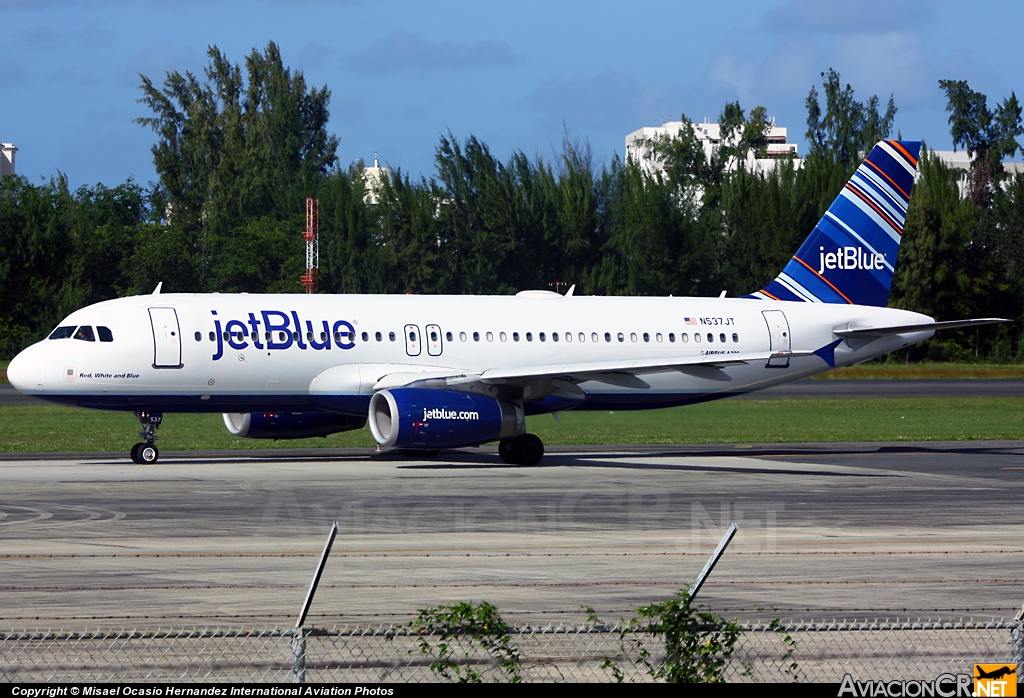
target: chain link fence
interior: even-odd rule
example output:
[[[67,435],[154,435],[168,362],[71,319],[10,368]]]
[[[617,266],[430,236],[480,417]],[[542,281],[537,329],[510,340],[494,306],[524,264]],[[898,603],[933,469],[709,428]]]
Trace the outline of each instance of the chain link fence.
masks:
[[[421,652],[421,642],[435,642],[401,627],[296,629],[231,627],[183,629],[64,631],[0,631],[0,681],[9,682],[428,682],[445,680],[431,668],[432,657]],[[727,681],[840,682],[845,673],[874,680],[929,679],[944,673],[972,673],[974,663],[1020,662],[1022,621],[843,620],[826,622],[740,623],[741,634],[725,673]],[[576,627],[512,627],[509,637],[520,658],[519,672],[524,681],[602,682],[615,680],[614,665],[627,682],[648,682],[653,680],[637,654],[635,640],[647,647],[655,658],[664,651],[659,638],[639,635],[622,636],[620,627],[584,624]],[[506,671],[468,638],[451,639],[452,668],[475,670],[483,681],[508,680]]]

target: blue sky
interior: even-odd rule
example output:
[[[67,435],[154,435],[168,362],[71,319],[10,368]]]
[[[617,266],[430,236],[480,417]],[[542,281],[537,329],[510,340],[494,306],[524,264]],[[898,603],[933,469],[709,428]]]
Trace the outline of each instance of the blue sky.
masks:
[[[303,71],[309,85],[327,85],[332,94],[330,130],[340,137],[339,160],[342,165],[380,153],[381,162],[415,175],[432,176],[434,151],[440,134],[476,135],[504,160],[514,149],[550,157],[567,128],[573,137],[588,138],[598,161],[622,155],[627,132],[686,114],[694,120],[716,117],[725,102],[738,99],[746,110],[763,104],[804,148],[805,97],[825,69],[834,67],[862,100],[876,93],[885,101],[892,92],[899,110],[895,124],[905,138],[924,138],[932,147],[951,148],[939,79],[963,79],[988,96],[990,106],[1024,85],[1020,46],[1024,4],[1015,0],[972,3],[943,0],[719,0],[715,2],[606,2],[337,0],[169,1],[0,0],[0,140],[18,145],[17,170],[35,183],[63,171],[74,187],[101,182],[113,187],[131,176],[143,184],[155,179],[150,150],[155,134],[131,122],[147,111],[139,103],[139,72],[161,83],[166,70],[202,72],[208,45],[216,45],[238,64],[251,50],[276,41],[288,66]]]

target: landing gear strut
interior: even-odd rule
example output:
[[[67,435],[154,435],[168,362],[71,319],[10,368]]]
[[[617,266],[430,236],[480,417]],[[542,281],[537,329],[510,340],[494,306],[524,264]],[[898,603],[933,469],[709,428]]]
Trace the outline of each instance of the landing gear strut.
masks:
[[[539,464],[544,454],[544,447],[540,438],[533,434],[523,434],[517,437],[503,440],[499,442],[499,455],[502,461],[507,464],[531,466]]]
[[[157,462],[160,453],[154,443],[157,438],[155,431],[162,421],[162,414],[158,412],[152,412],[144,410],[134,414],[143,426],[143,430],[138,434],[143,441],[134,445],[131,450],[131,460],[138,464],[151,464]]]

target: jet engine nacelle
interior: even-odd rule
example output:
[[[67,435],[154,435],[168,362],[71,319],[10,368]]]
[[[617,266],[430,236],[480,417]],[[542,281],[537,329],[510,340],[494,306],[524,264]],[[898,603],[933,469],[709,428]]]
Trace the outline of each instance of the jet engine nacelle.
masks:
[[[525,420],[522,405],[487,396],[449,390],[425,388],[396,388],[379,391],[372,396],[369,408],[369,423],[374,437],[381,446],[417,449],[451,448],[476,445],[517,436],[525,432]]]
[[[326,436],[335,433],[363,428],[367,420],[363,417],[329,413],[224,413],[223,418],[226,427],[231,434],[242,437],[251,438],[283,440]]]

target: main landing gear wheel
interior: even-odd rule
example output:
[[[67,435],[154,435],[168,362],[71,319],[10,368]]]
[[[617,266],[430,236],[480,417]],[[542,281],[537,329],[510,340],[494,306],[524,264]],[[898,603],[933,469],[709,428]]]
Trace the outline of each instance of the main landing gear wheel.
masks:
[[[524,434],[517,437],[499,442],[499,456],[505,464],[516,465],[533,466],[539,464],[544,454],[544,447],[540,438],[533,434]]]
[[[436,457],[440,453],[440,449],[399,449],[399,452],[404,456],[408,458],[421,459],[431,459]]]

